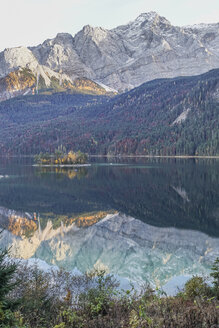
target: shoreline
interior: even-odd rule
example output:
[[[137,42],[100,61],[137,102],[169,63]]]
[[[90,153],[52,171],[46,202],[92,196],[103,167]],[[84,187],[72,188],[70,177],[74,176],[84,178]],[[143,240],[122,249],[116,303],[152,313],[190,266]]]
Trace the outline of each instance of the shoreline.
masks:
[[[174,155],[176,156],[170,155],[163,156],[161,155],[89,155],[89,157],[93,157],[116,158],[171,158],[188,159],[219,159],[219,156],[200,156],[180,155]]]
[[[92,165],[90,164],[63,164],[57,165],[59,164],[34,164],[31,166],[38,167],[60,167],[58,168],[62,167],[60,168],[69,167],[89,167]]]
[[[88,155],[88,157],[94,157],[113,158],[177,158],[188,159],[192,158],[209,159],[219,159],[219,155],[210,156],[210,155],[201,156],[197,155],[155,155],[104,155],[98,154],[96,155]],[[8,155],[4,156],[0,155],[0,158],[31,158],[35,156],[36,155]]]

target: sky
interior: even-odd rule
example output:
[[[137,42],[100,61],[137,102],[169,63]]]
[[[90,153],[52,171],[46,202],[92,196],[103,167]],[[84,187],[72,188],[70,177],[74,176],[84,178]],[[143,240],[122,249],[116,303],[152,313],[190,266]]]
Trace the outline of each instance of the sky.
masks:
[[[0,0],[1,15],[0,24],[0,52],[6,48],[18,46],[32,46],[41,43],[46,39],[55,37],[58,32],[66,32],[75,35],[84,25],[101,26],[109,29],[129,22],[135,19],[142,13],[151,11],[155,11],[160,15],[165,17],[174,25],[180,26],[201,23],[213,23],[219,22],[219,0],[134,0]]]

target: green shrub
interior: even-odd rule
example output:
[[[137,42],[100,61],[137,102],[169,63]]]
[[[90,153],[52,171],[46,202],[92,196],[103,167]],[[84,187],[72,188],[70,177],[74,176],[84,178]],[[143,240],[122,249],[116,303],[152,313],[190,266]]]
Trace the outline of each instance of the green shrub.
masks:
[[[68,309],[63,309],[60,313],[57,320],[61,322],[53,327],[55,328],[83,328],[83,316],[78,315],[73,309],[69,307]]]
[[[80,305],[91,318],[100,315],[105,315],[108,313],[109,309],[113,304],[117,293],[116,288],[117,284],[111,275],[105,276],[105,270],[99,271],[94,271],[89,274],[94,280],[94,287],[89,288],[87,292],[81,293],[79,300]]]
[[[194,299],[197,297],[201,297],[210,296],[211,294],[211,289],[207,284],[202,277],[196,276],[195,276],[190,279],[190,280],[186,282],[184,289],[184,293],[187,299]]]

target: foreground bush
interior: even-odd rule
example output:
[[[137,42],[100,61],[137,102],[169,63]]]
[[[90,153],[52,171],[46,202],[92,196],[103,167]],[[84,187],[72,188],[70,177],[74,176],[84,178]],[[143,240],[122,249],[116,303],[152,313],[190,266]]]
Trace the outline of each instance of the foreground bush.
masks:
[[[3,309],[0,305],[0,313],[1,327],[32,328],[143,328],[214,328],[218,327],[219,302],[217,298],[215,286],[217,282],[217,269],[213,270],[214,285],[211,289],[201,277],[194,277],[186,283],[184,290],[175,297],[165,297],[147,286],[139,295],[134,290],[122,291],[118,289],[118,284],[111,275],[105,275],[105,271],[96,271],[82,275],[74,275],[63,270],[46,273],[41,271],[36,267],[29,267],[19,264],[10,277],[9,285],[13,286],[12,290],[7,292],[8,303],[20,300],[15,310]],[[19,279],[20,283],[16,284]]]
[[[212,294],[212,291],[210,287],[205,281],[203,277],[195,276],[186,282],[184,289],[184,294],[188,300],[189,299],[193,300],[197,297],[208,297],[210,298]]]

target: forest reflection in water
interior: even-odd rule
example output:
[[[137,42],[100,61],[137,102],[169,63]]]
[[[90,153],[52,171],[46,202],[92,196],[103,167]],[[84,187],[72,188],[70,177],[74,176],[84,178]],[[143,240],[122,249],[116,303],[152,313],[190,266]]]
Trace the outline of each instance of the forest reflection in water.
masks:
[[[0,175],[6,175],[10,178],[0,179],[0,206],[26,212],[46,213],[51,212],[58,215],[79,215],[87,212],[116,210],[152,225],[163,227],[174,227],[201,231],[213,236],[219,236],[219,161],[203,159],[196,160],[190,159],[185,160],[173,159],[111,159],[92,159],[92,167],[72,168],[56,168],[32,167],[31,159],[15,160],[7,162],[1,162],[0,169]]]

